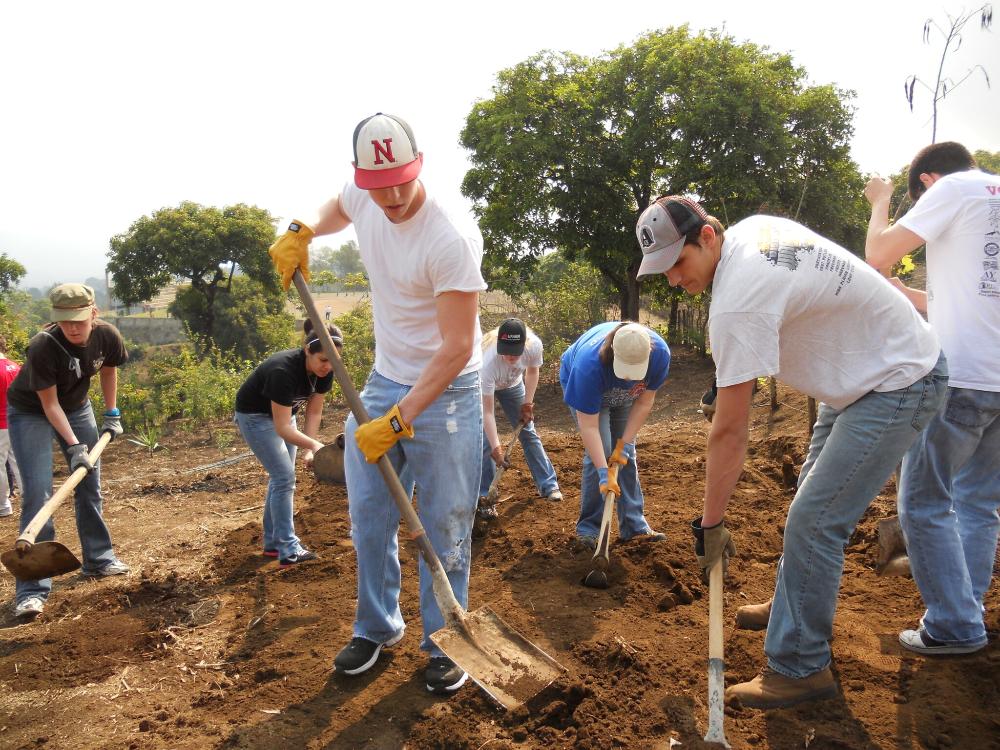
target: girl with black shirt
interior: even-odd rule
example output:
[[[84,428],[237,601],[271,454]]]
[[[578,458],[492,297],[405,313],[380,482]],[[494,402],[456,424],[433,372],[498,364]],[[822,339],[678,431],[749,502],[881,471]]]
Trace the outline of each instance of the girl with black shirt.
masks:
[[[314,333],[311,321],[307,320],[304,327],[305,341],[302,348],[277,352],[259,365],[237,392],[235,420],[244,439],[269,475],[263,518],[263,555],[278,558],[281,569],[318,557],[303,546],[295,533],[293,520],[295,479],[295,460],[298,447],[305,451],[303,458],[306,466],[311,466],[314,452],[324,446],[316,439],[321,421],[324,394],[331,389],[333,380],[332,365],[322,350],[320,340]],[[344,344],[340,328],[329,324],[328,331],[339,352]],[[298,430],[295,416],[303,403],[305,407],[305,432]]]

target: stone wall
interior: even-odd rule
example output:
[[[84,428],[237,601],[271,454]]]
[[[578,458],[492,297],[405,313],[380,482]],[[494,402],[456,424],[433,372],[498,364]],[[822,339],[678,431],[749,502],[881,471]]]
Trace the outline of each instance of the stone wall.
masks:
[[[149,345],[160,345],[185,341],[186,339],[181,321],[175,318],[119,317],[105,317],[104,319],[116,326],[126,340]]]

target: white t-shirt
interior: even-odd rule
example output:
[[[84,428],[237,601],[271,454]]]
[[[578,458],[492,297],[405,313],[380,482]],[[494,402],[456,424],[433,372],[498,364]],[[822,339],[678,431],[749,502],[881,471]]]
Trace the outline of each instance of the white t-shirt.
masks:
[[[543,346],[541,340],[529,329],[527,333],[524,351],[514,364],[509,364],[502,356],[497,353],[496,344],[497,331],[493,330],[484,339],[484,346],[482,366],[480,376],[483,395],[493,395],[496,390],[503,390],[517,385],[521,380],[526,369],[530,367],[540,367],[543,362]]]
[[[936,181],[898,223],[926,241],[928,318],[939,337],[948,360],[950,386],[995,392],[1000,391],[1000,245],[1000,178],[974,169],[946,175]]]
[[[413,385],[442,343],[436,315],[436,296],[447,291],[476,292],[487,289],[480,270],[483,243],[479,228],[470,217],[460,221],[449,215],[437,201],[428,196],[416,215],[401,224],[393,224],[367,193],[349,182],[340,195],[341,208],[354,224],[358,239],[360,257],[368,273],[372,294],[376,346],[375,369],[383,376],[404,385]],[[479,369],[481,361],[480,328],[477,313],[475,346],[462,374]]]
[[[933,331],[904,296],[868,264],[841,247],[791,220],[768,216],[752,216],[727,229],[713,284],[709,320],[712,353],[717,367],[717,386],[724,387],[772,375],[798,390],[840,410],[870,391],[891,391],[911,385],[935,367],[941,348]]]

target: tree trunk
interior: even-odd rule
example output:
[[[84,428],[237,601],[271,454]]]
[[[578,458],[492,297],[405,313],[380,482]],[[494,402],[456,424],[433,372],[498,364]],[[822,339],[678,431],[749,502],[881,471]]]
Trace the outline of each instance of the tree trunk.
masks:
[[[624,321],[639,321],[640,294],[640,283],[635,275],[635,271],[630,268],[625,286],[620,292],[620,319]]]

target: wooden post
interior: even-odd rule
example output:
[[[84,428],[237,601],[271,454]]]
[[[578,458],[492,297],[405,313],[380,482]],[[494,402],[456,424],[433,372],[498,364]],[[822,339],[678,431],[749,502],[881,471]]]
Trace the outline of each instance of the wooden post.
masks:
[[[772,376],[768,378],[770,401],[770,409],[773,414],[778,408],[776,378]]]
[[[817,419],[817,402],[813,397],[809,397],[808,402],[809,435],[812,436],[814,426]]]

